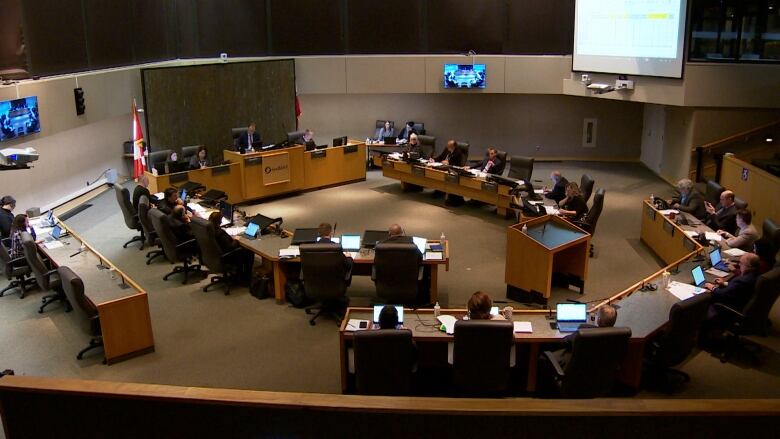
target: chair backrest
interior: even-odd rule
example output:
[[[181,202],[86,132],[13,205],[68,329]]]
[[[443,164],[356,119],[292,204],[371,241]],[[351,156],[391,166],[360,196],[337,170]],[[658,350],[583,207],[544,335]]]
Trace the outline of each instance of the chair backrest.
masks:
[[[23,249],[27,262],[30,267],[33,274],[40,289],[44,291],[47,291],[51,289],[50,278],[44,274],[49,271],[48,267],[45,265],[38,252],[38,247],[33,237],[27,232],[22,232],[21,235]]]
[[[742,325],[745,332],[763,334],[767,325],[769,314],[780,293],[780,267],[776,267],[762,275],[757,280],[754,289],[754,293],[750,300],[742,311],[744,317]]]
[[[766,239],[771,243],[773,251],[772,253],[775,254],[780,250],[780,228],[771,218],[766,218],[763,223],[762,228],[762,238]]]
[[[138,207],[138,218],[145,235],[146,244],[151,245],[155,245],[157,238],[156,232],[149,216],[150,206],[149,198],[145,195],[144,195],[139,198]]]
[[[534,157],[512,156],[510,160],[510,170],[508,174],[510,178],[518,179],[526,181],[530,181],[533,170],[534,161]]]
[[[506,151],[497,150],[497,157],[500,159],[501,163],[495,170],[496,174],[498,174],[507,177],[511,167],[508,161],[508,155]],[[485,153],[485,159],[488,155],[487,151]]]
[[[426,133],[424,123],[418,123],[420,122],[413,124],[413,127],[415,131],[418,135],[425,135]]]
[[[463,162],[464,163],[458,164],[462,166],[465,165],[468,160],[470,147],[470,143],[467,141],[456,141],[456,146],[461,152],[463,158]]]
[[[385,122],[386,122],[389,120],[376,120],[376,125],[375,127],[377,131],[384,127]],[[389,121],[390,122],[390,126],[394,129],[394,121]]]
[[[612,389],[616,378],[618,370],[626,355],[631,332],[630,328],[598,328],[580,329],[573,337],[570,358],[564,369],[564,375],[561,385],[561,393],[563,397],[576,398],[588,398],[606,394]]]
[[[11,275],[12,270],[10,252],[5,240],[0,240],[0,269],[3,271],[1,272],[9,278],[7,279],[11,279]]]
[[[456,321],[454,332],[453,363],[453,383],[460,393],[473,395],[477,394],[488,395],[501,393],[506,391],[508,387],[510,374],[510,357],[513,340],[513,325],[511,321],[474,320]]]
[[[720,194],[725,190],[718,182],[712,180],[708,180],[706,184],[705,193],[705,200],[709,201],[711,204],[716,205],[719,203]]]
[[[417,298],[419,273],[421,261],[421,254],[414,243],[399,243],[385,242],[376,244],[372,276],[375,283],[378,297],[385,299],[389,303],[400,303],[409,304],[416,303]]]
[[[188,162],[192,156],[194,156],[202,145],[193,145],[191,146],[186,146],[182,147],[182,150],[180,160]]]
[[[711,300],[711,296],[707,294],[700,294],[674,304],[669,313],[669,322],[662,335],[657,341],[658,347],[650,361],[663,367],[670,367],[678,364],[687,358],[696,344],[699,329],[706,318]]]
[[[748,202],[747,202],[742,199],[738,197],[735,197],[734,202],[737,209],[747,209],[748,205]]]
[[[605,189],[601,188],[596,191],[594,198],[592,206],[585,216],[583,217],[582,222],[588,225],[590,230],[589,231],[591,235],[595,234],[597,223],[603,209],[604,198],[605,194]]]
[[[313,243],[300,245],[301,266],[305,292],[308,297],[317,300],[334,300],[344,297],[351,277],[347,271],[346,258],[340,245],[335,243]]]
[[[136,211],[131,202],[130,197],[129,190],[121,185],[114,184],[114,189],[117,201],[123,214],[123,217],[127,227],[131,229],[137,229],[139,225]]]
[[[177,246],[177,241],[168,221],[167,215],[158,209],[150,209],[148,215],[160,241],[165,256],[171,263],[180,262],[181,260]]]
[[[62,285],[63,291],[73,309],[73,313],[77,315],[81,326],[86,333],[91,336],[95,336],[100,334],[100,327],[98,315],[98,310],[94,303],[85,295],[85,289],[82,279],[77,275],[67,266],[59,266],[58,272]]]
[[[149,164],[148,166],[151,170],[155,165],[166,162],[171,155],[173,151],[170,149],[166,149],[162,150],[154,151],[149,153]]]
[[[583,174],[581,178],[580,188],[582,196],[586,203],[590,200],[594,188],[595,180],[591,176],[587,174]]]
[[[356,393],[366,395],[381,395],[402,396],[411,394],[411,382],[414,359],[414,350],[411,330],[403,330],[387,329],[381,330],[358,331],[354,333],[354,355],[356,386]]]
[[[293,132],[288,132],[287,135],[287,141],[290,145],[297,144],[301,143],[303,137],[305,133],[305,131],[297,131]]]
[[[222,252],[216,239],[216,235],[213,224],[203,218],[197,217],[193,217],[190,223],[190,227],[200,249],[200,255],[199,259],[201,263],[206,265],[211,272],[226,272],[226,265],[221,257]]]
[[[418,134],[418,140],[421,147],[423,151],[424,158],[428,158],[433,156],[435,152],[436,148],[436,139],[434,136],[430,136],[422,135]]]

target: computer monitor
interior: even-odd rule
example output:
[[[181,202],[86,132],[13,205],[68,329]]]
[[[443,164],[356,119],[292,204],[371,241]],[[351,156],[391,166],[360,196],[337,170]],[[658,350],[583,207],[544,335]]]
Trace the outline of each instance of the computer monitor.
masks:
[[[234,221],[233,220],[233,205],[224,201],[220,201],[220,211],[222,215],[223,218],[230,222]]]
[[[346,143],[345,141],[344,143],[345,137],[339,137],[333,139],[333,145],[334,147],[341,146],[345,145]]]
[[[397,139],[395,136],[384,136],[383,139],[383,143],[386,145],[396,145]]]
[[[342,248],[346,251],[357,251],[360,249],[361,245],[360,235],[345,235],[347,234],[341,236],[341,244]]]
[[[318,238],[318,228],[298,228],[295,229],[291,243],[293,245],[297,245],[307,243],[313,243],[317,242]]]
[[[373,323],[379,323],[379,317],[382,309],[387,305],[381,304],[379,305],[374,305],[373,314]],[[391,305],[396,308],[398,315],[398,324],[402,324],[404,320],[404,312],[403,305]]]
[[[584,322],[587,318],[587,308],[585,303],[558,303],[556,310],[557,313],[556,318],[558,322]]]
[[[362,241],[362,246],[369,248],[373,248],[379,242],[386,241],[389,237],[389,232],[386,230],[365,230]]]
[[[414,243],[418,248],[420,252],[424,254],[426,249],[427,240],[426,238],[418,237],[414,237],[412,238]]]
[[[702,286],[705,282],[705,276],[703,270],[701,266],[697,266],[690,272],[692,273],[693,281],[695,286]]]

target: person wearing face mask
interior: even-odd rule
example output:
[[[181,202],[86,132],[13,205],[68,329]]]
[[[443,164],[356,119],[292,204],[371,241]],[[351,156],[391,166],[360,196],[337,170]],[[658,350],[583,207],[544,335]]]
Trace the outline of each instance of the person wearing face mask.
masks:
[[[737,236],[725,230],[718,230],[717,233],[723,237],[722,243],[727,248],[737,248],[749,252],[753,250],[754,244],[759,237],[756,227],[751,224],[752,218],[751,212],[745,209],[738,209],[736,215],[736,223],[738,230]]]
[[[553,183],[553,187],[552,190],[547,190],[547,188],[544,189],[544,196],[549,199],[551,199],[558,203],[566,197],[565,189],[569,182],[566,178],[562,176],[560,171],[556,170],[551,173],[550,178]]]

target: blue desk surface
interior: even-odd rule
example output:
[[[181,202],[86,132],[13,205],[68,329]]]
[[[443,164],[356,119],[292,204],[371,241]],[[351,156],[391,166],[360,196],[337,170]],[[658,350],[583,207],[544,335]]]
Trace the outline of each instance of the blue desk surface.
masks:
[[[528,235],[541,244],[548,248],[554,248],[573,241],[585,236],[585,233],[577,230],[573,230],[567,226],[551,221],[541,224],[532,226],[528,228]]]

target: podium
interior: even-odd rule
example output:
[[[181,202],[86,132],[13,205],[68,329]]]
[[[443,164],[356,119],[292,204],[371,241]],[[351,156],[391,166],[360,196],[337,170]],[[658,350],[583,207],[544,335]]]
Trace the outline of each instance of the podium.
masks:
[[[507,298],[522,302],[535,302],[545,304],[550,296],[553,280],[578,287],[582,294],[587,274],[589,255],[589,247],[591,235],[562,218],[550,215],[526,219],[508,228],[505,279],[507,286]],[[523,233],[522,229],[525,224],[527,232]]]

